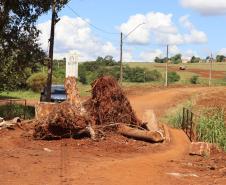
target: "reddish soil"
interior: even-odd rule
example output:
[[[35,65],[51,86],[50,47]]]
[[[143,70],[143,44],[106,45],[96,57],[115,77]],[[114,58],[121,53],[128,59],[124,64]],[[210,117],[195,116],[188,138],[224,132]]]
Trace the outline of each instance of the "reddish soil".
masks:
[[[209,70],[202,69],[188,68],[184,71],[187,72],[189,72],[194,73],[200,76],[200,77],[207,78],[209,77]],[[213,70],[212,73],[212,78],[215,79],[222,79],[226,77],[226,72],[224,71],[217,71]],[[176,72],[184,72],[181,70],[177,67],[169,66],[169,71]],[[160,67],[164,67],[162,66],[157,66]]]
[[[225,155],[219,154],[215,154],[209,158],[202,158],[188,155],[189,140],[181,130],[170,129],[171,141],[169,144],[150,144],[138,141],[127,139],[120,136],[110,135],[105,140],[98,142],[94,142],[88,139],[84,140],[74,140],[70,139],[58,141],[37,141],[33,140],[29,137],[30,133],[18,128],[15,130],[0,130],[0,185],[41,185],[39,184],[51,185],[64,184],[62,185],[82,184],[87,185],[91,184],[102,185],[110,185],[121,184],[119,185],[156,184],[162,185],[173,184],[181,185],[188,184],[226,184],[226,168]],[[164,115],[165,111],[171,108],[195,94],[203,92],[210,92],[220,90],[226,90],[225,88],[177,88],[161,90],[154,92],[146,92],[140,95],[134,95],[129,97],[132,105],[140,118],[145,109],[154,109],[159,117]],[[194,174],[199,177],[173,176],[169,173]]]
[[[197,104],[203,107],[214,107],[218,106],[221,107],[226,108],[226,91],[223,89],[220,90],[218,89],[214,90],[213,91],[204,93],[202,97],[198,98]]]

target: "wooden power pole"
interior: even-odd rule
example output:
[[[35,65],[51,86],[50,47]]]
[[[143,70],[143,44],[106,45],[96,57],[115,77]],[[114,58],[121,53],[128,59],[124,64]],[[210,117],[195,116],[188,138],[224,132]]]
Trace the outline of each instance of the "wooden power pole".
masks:
[[[53,0],[52,5],[52,16],[51,25],[50,40],[49,38],[50,45],[49,52],[48,69],[48,74],[46,87],[47,89],[47,97],[46,101],[49,102],[51,101],[51,91],[52,81],[53,65],[53,59],[54,43],[55,28],[56,20],[56,0]]]
[[[123,78],[123,66],[122,62],[123,52],[122,54],[123,50],[123,34],[121,31],[120,38],[120,84],[122,84]]]
[[[212,75],[213,61],[213,56],[211,52],[210,60],[210,64],[209,77],[209,86],[213,85],[212,84]]]
[[[167,52],[166,65],[165,78],[165,85],[167,88],[168,84],[168,65],[169,51],[169,45],[167,45]]]

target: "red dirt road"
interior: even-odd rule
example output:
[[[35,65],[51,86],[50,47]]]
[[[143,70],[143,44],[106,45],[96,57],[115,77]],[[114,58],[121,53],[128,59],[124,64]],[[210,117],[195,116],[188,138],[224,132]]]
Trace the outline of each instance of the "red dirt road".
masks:
[[[89,140],[67,140],[47,142],[48,141],[35,141],[25,137],[21,137],[22,130],[17,129],[14,131],[0,131],[0,185],[59,185],[57,184],[67,185],[81,184],[88,185],[114,185],[118,184],[123,185],[146,185],[189,184],[225,184],[225,176],[219,177],[207,170],[203,170],[192,169],[181,166],[181,161],[187,160],[189,141],[183,132],[179,130],[171,129],[171,144],[149,144],[142,142],[127,139],[123,139],[119,136],[111,136],[104,141],[100,142],[93,142]],[[131,102],[139,117],[141,117],[144,110],[152,108],[156,111],[158,116],[162,116],[166,110],[195,94],[205,91],[212,91],[208,88],[173,88],[149,93],[147,92],[142,95],[130,97]],[[167,173],[194,173],[200,177],[175,177]],[[52,149],[49,151],[44,150],[44,148]],[[214,179],[211,175],[215,176]]]

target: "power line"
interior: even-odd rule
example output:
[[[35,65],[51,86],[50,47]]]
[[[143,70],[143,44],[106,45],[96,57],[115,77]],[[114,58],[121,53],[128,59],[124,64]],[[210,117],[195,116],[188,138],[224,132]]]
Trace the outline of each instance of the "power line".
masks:
[[[106,34],[117,35],[119,35],[119,33],[115,32],[110,32],[103,29],[97,26],[96,26],[88,21],[79,14],[72,8],[68,5],[66,5],[76,16],[80,18],[85,22],[95,29],[102,32]]]
[[[145,24],[147,23],[142,23],[138,25],[135,27],[135,28],[125,35],[122,39],[124,40],[125,39],[131,34],[139,27],[144,24]]]

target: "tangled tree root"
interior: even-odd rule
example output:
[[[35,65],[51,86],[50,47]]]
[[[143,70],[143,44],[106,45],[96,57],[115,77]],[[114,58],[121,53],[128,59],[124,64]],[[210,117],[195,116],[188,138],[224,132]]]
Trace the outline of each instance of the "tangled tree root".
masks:
[[[37,120],[37,123],[35,127],[34,137],[37,139],[57,139],[71,137],[78,137],[88,133],[87,128],[88,126],[93,124],[93,121],[86,116],[81,114],[76,107],[67,102],[65,102],[58,105],[46,118],[39,120]]]
[[[103,125],[115,123],[125,123],[135,125],[141,125],[141,121],[137,118],[131,106],[129,101],[115,79],[114,78],[109,76],[105,76],[98,79],[92,83],[92,96],[84,105],[87,111],[94,120],[97,125]]]

